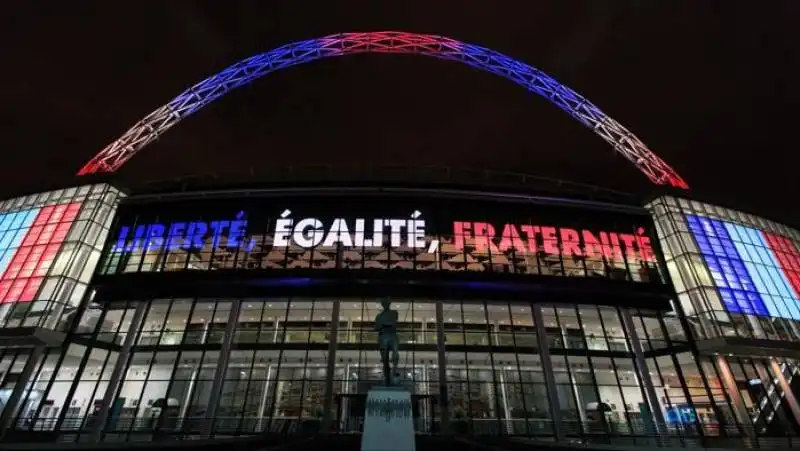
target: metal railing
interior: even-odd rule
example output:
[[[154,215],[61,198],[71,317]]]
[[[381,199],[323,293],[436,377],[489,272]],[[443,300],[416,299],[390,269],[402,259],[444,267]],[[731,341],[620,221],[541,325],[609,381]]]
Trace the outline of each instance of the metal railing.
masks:
[[[197,418],[182,419],[172,418],[137,418],[127,418],[111,419],[103,429],[102,442],[134,442],[168,440],[202,440],[206,439],[254,436],[303,437],[319,434],[319,421],[314,419],[293,418],[221,417],[211,419]],[[95,425],[91,417],[67,417],[59,425],[57,419],[43,419],[32,421],[25,419],[18,420],[14,426],[12,437],[18,437],[25,433],[41,436],[44,441],[71,442],[90,442]]]
[[[451,420],[448,434],[485,442],[504,441],[511,443],[559,443],[590,447],[597,445],[608,445],[616,447],[725,448],[731,449],[750,448],[766,449],[779,448],[800,448],[800,436],[759,436],[752,427],[736,426],[722,427],[715,424],[667,424],[657,425],[651,422],[616,423],[597,421],[561,421],[558,428],[547,418],[525,419],[487,419]],[[102,435],[102,442],[139,442],[213,439],[254,436],[271,437],[277,440],[320,435],[321,422],[315,418],[220,417],[214,419],[122,418],[110,421]],[[58,426],[54,420],[40,420],[33,423],[21,420],[14,425],[13,434],[6,436],[8,442],[24,433],[34,436],[39,435],[41,441],[89,443],[94,425],[90,418],[67,418]],[[331,434],[340,435],[360,434],[363,427],[363,418],[351,418],[346,421],[336,421]],[[440,422],[429,418],[418,418],[415,422],[417,435],[441,435]],[[561,433],[561,440],[557,441],[556,428]]]
[[[311,165],[263,167],[232,173],[200,173],[188,174],[166,180],[154,180],[143,182],[141,192],[183,191],[201,189],[212,189],[216,186],[229,186],[233,183],[248,184],[269,182],[274,183],[367,183],[372,182],[397,183],[436,184],[468,187],[501,188],[530,192],[536,192],[578,196],[592,200],[639,205],[639,199],[634,195],[626,192],[585,183],[515,172],[447,166],[421,165]]]
[[[567,442],[584,446],[599,445],[625,446],[638,447],[643,446],[681,448],[800,448],[800,438],[791,435],[779,436],[758,435],[753,427],[740,425],[721,426],[717,424],[660,424],[639,422],[631,425],[608,424],[604,427],[598,423],[587,429],[586,423],[572,421],[563,423],[561,428]]]

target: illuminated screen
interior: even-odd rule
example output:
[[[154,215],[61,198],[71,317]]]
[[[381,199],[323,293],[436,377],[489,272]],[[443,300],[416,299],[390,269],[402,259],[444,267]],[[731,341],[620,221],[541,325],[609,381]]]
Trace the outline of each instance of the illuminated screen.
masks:
[[[800,320],[800,284],[798,248],[792,241],[754,228],[697,215],[686,215],[687,222],[727,310],[732,313],[750,314]]]
[[[44,280],[81,207],[80,202],[66,204],[47,206],[0,214],[0,303],[27,302],[34,300]]]
[[[463,271],[562,277],[604,278],[622,281],[662,284],[651,218],[644,214],[609,211],[604,209],[577,209],[570,205],[499,202],[492,199],[465,197],[442,198],[423,196],[346,195],[310,196],[301,194],[281,196],[272,195],[259,198],[197,199],[159,204],[132,204],[120,208],[101,269],[103,274],[196,270],[240,269],[244,270],[323,269],[434,271]]]

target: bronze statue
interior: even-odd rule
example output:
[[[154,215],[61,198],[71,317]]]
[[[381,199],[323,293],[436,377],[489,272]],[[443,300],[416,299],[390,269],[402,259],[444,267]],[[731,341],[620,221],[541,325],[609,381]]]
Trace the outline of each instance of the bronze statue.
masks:
[[[383,310],[375,317],[375,330],[378,331],[378,343],[383,367],[385,384],[388,386],[393,384],[396,380],[395,374],[399,361],[399,347],[397,337],[397,331],[398,311],[390,309],[390,300],[382,301]],[[391,366],[389,359],[391,351]]]

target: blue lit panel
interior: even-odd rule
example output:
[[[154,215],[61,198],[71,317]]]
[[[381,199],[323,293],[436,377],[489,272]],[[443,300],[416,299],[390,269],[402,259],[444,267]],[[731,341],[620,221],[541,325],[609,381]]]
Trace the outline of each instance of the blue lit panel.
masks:
[[[700,251],[715,283],[719,290],[720,296],[725,307],[730,313],[752,314],[764,316],[783,316],[774,304],[768,309],[758,288],[755,284],[745,260],[740,253],[724,222],[696,215],[686,215],[688,226],[694,236]]]
[[[770,267],[770,257],[767,249],[757,245],[759,241],[755,237],[759,234],[758,230],[726,222],[724,224],[747,270],[771,317],[795,318],[800,312],[790,310],[783,300],[782,296],[775,283],[774,267]]]

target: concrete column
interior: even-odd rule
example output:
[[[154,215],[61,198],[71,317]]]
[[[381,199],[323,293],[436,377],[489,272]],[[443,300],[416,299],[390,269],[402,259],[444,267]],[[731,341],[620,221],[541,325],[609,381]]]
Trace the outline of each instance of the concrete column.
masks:
[[[770,358],[769,361],[772,372],[784,394],[785,399],[794,417],[796,423],[800,424],[800,406],[798,403],[797,399],[783,373],[783,371],[780,365],[775,358]]]
[[[557,441],[562,441],[564,437],[562,429],[560,410],[560,405],[549,348],[549,341],[547,337],[541,306],[539,305],[532,305],[532,310],[535,328],[537,336],[539,354],[545,380],[548,397],[550,414],[553,422],[553,431]]]
[[[338,345],[338,331],[341,300],[334,300],[333,302],[331,319],[332,321],[330,332],[325,390],[323,406],[323,415],[321,431],[329,434],[333,420],[334,381],[336,357],[336,353]]]
[[[231,304],[231,308],[226,326],[224,339],[221,347],[210,395],[208,407],[205,416],[206,421],[209,426],[209,433],[213,433],[214,425],[213,424],[220,399],[222,387],[227,369],[236,327],[239,316],[241,304],[241,300],[234,300]]]
[[[438,365],[439,393],[440,421],[440,434],[450,434],[449,423],[449,411],[447,387],[446,358],[446,348],[443,324],[444,324],[443,305],[443,301],[437,301],[435,306],[436,308],[436,325],[437,343]]]
[[[634,353],[634,361],[638,372],[639,380],[643,386],[653,418],[656,424],[656,431],[662,432],[666,425],[664,415],[656,392],[650,374],[649,366],[644,356],[640,340],[638,336],[630,310],[625,307],[620,309],[624,326],[632,349]]]
[[[126,334],[125,340],[119,354],[104,394],[102,406],[90,433],[90,442],[99,442],[102,438],[104,429],[108,420],[113,401],[117,393],[122,379],[123,373],[127,366],[131,350],[144,320],[144,316],[148,306],[148,302],[140,301],[137,305],[133,317]]]
[[[721,355],[716,355],[716,364],[725,389],[729,396],[733,405],[733,411],[737,421],[739,424],[749,436],[755,436],[755,433],[750,416],[739,391],[735,378],[731,370],[725,357]]]
[[[28,388],[31,377],[37,367],[45,349],[45,345],[41,344],[34,347],[27,359],[19,378],[15,385],[12,393],[7,401],[0,417],[0,440],[9,428],[10,429],[19,409],[19,404]]]

